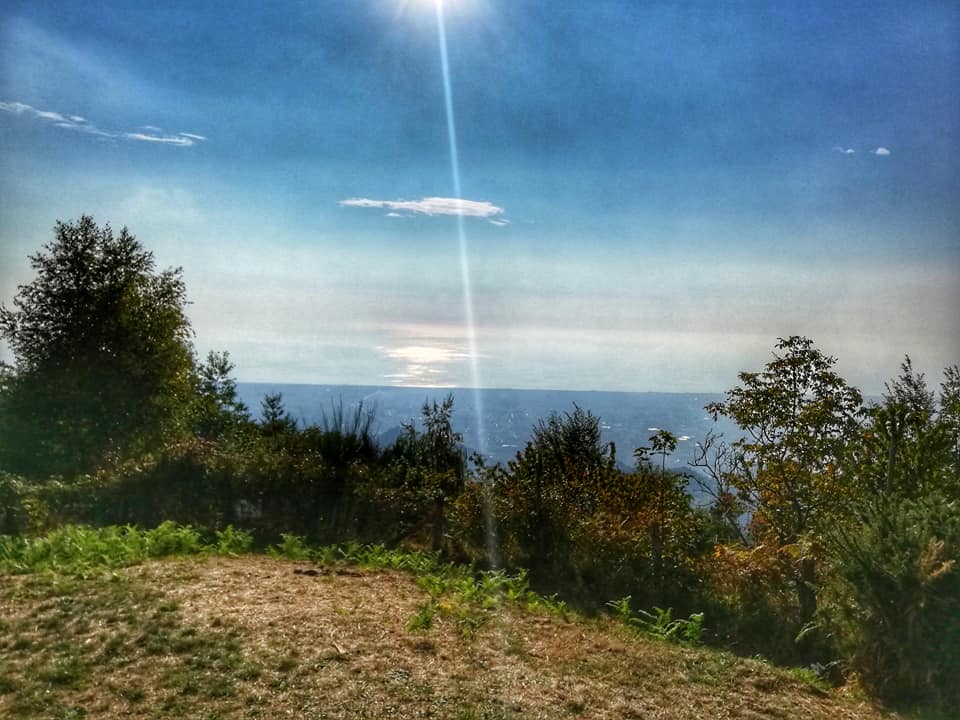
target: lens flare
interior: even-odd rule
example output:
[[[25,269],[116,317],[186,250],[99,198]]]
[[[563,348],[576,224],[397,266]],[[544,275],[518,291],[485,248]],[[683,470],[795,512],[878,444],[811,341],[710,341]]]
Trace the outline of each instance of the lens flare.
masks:
[[[479,358],[477,346],[468,244],[463,214],[458,212],[456,218],[464,308],[465,328],[470,367],[478,445],[477,449],[481,456],[487,457],[486,436],[484,425]],[[462,199],[458,147],[448,54],[443,0],[435,0],[436,13],[446,116],[451,173],[455,198]],[[484,512],[488,560],[493,567],[499,567],[499,561],[493,517],[490,509],[489,486],[483,484]]]

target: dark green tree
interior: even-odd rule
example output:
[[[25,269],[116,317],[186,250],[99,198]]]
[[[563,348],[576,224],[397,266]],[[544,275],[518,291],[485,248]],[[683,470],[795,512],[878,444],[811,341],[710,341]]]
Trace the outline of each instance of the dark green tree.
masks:
[[[152,446],[168,433],[181,429],[194,388],[191,331],[185,312],[186,292],[180,269],[156,270],[154,258],[125,228],[117,234],[108,225],[98,226],[90,216],[84,216],[74,223],[57,222],[54,240],[29,259],[37,277],[29,284],[20,286],[11,308],[0,306],[0,335],[15,356],[12,372],[5,375],[0,400],[0,463],[9,470],[30,476],[87,472],[112,459]]]

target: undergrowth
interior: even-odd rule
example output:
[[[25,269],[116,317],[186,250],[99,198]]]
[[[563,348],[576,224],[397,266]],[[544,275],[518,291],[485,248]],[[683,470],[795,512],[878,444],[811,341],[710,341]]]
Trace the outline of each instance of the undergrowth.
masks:
[[[0,536],[0,573],[21,574],[49,571],[69,575],[83,575],[92,571],[130,566],[155,558],[212,554],[232,555],[248,552],[252,545],[252,536],[247,532],[229,527],[216,533],[212,542],[204,542],[199,532],[188,526],[182,526],[172,522],[164,522],[155,528],[146,530],[131,526],[112,526],[100,528],[91,528],[83,526],[67,526],[38,537]]]

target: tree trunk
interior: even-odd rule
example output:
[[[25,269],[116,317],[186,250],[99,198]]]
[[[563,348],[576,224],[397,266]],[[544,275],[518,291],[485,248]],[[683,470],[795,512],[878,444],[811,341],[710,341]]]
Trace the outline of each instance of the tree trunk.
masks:
[[[439,497],[434,500],[433,519],[433,531],[432,548],[434,552],[440,551],[442,547],[444,520],[444,501],[443,497]]]
[[[802,658],[811,659],[816,645],[816,632],[806,631],[810,623],[814,621],[817,613],[818,605],[815,582],[816,578],[816,564],[813,558],[805,557],[800,559],[797,578],[797,590],[801,624],[804,631],[802,638],[798,643]]]

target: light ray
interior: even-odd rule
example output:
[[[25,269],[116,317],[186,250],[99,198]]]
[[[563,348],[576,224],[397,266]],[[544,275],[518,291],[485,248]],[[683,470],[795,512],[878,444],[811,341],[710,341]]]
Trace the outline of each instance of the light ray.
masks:
[[[477,346],[468,245],[463,214],[457,214],[456,219],[463,293],[465,325],[470,366],[479,454],[487,457],[486,436],[484,425],[479,358]],[[443,0],[435,0],[438,33],[446,115],[451,172],[455,199],[462,197],[458,148],[444,16]],[[484,513],[488,559],[494,568],[500,565],[493,517],[490,507],[489,488],[483,485]]]
[[[476,336],[473,298],[468,245],[463,214],[457,214],[456,221],[459,248],[461,279],[463,291],[465,325],[476,416],[480,453],[486,456],[486,439],[484,430],[480,372]],[[435,0],[446,117],[451,173],[455,198],[462,198],[461,184],[457,137],[447,46],[443,6],[443,0]]]

